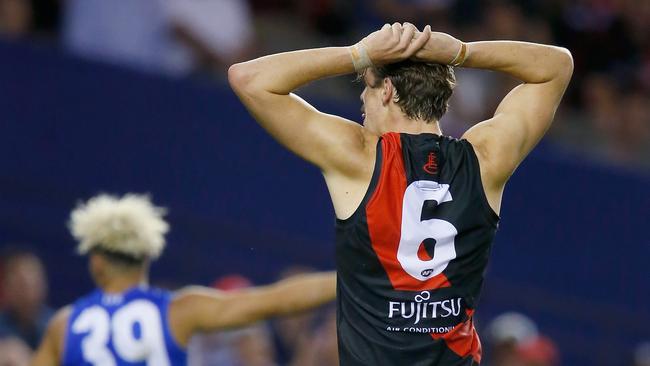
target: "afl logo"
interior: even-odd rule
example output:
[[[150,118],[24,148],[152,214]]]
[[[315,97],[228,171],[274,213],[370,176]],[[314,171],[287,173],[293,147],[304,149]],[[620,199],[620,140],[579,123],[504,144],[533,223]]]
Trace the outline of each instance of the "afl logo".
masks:
[[[421,274],[424,277],[428,277],[433,273],[433,269],[426,269],[422,271]]]

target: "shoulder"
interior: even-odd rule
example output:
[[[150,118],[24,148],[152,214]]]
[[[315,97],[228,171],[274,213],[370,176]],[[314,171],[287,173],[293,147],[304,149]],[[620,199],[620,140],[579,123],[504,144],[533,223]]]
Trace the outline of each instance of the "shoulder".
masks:
[[[136,294],[136,296],[146,298],[156,302],[170,302],[175,297],[174,292],[165,289],[154,287],[148,287],[139,290]]]
[[[171,294],[171,303],[187,304],[198,301],[200,301],[205,298],[216,299],[220,298],[223,293],[222,291],[213,288],[201,286],[187,286],[180,289],[172,293]]]
[[[69,305],[57,310],[50,320],[48,328],[57,330],[60,329],[65,329],[68,321],[69,320],[73,310],[73,306]]]
[[[173,312],[187,318],[195,317],[204,307],[208,306],[213,309],[230,298],[237,297],[239,291],[235,291],[226,293],[222,291],[209,287],[199,286],[188,286],[170,294],[169,312]]]
[[[209,317],[218,315],[221,311],[222,307],[222,293],[217,290],[205,287],[197,286],[190,286],[181,289],[171,294],[168,312],[168,317],[170,329],[173,336],[177,343],[183,346],[187,345],[191,336],[201,328],[201,323],[205,321]]]
[[[169,318],[174,322],[182,322],[188,325],[199,322],[201,317],[204,316],[206,311],[211,312],[216,311],[220,308],[227,296],[221,291],[212,288],[200,286],[189,286],[172,293],[169,308]]]
[[[50,320],[47,327],[46,335],[54,341],[56,346],[59,350],[63,350],[63,344],[65,336],[73,309],[73,306],[68,305],[55,312],[55,313]]]

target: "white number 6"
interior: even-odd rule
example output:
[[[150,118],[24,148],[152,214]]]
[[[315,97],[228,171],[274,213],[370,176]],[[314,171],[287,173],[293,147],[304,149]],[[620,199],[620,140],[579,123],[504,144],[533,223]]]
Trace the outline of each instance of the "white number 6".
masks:
[[[402,267],[409,275],[418,280],[425,281],[443,272],[451,260],[456,258],[454,239],[457,234],[457,230],[450,222],[439,219],[420,220],[424,202],[428,200],[434,200],[439,204],[453,200],[447,184],[441,184],[431,181],[422,180],[411,183],[406,189],[403,200],[401,234],[397,257]],[[422,242],[427,239],[432,239],[436,240],[434,257],[429,260],[422,260],[417,256]]]

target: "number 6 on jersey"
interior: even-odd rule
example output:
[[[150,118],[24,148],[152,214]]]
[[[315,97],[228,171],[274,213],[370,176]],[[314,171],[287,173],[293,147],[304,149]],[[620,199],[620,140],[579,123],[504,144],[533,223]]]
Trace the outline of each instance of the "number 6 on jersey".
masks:
[[[426,201],[434,201],[439,204],[453,200],[449,189],[449,185],[425,180],[412,182],[406,189],[403,200],[401,233],[397,256],[397,258],[405,272],[417,280],[425,281],[443,272],[450,261],[456,258],[454,239],[457,234],[457,229],[447,221],[433,218],[431,219],[421,220],[423,208]],[[418,255],[421,246],[426,239],[435,239],[435,253],[430,260],[422,260]]]

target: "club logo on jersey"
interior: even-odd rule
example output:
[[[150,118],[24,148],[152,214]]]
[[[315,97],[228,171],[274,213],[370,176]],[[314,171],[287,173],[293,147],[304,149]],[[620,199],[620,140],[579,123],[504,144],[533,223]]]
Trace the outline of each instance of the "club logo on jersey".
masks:
[[[446,333],[452,330],[455,325],[462,321],[461,316],[463,313],[461,297],[437,300],[432,298],[430,291],[423,291],[413,297],[413,301],[388,301],[388,318],[395,320],[407,320],[410,324],[405,324],[401,326],[388,326],[385,330],[418,333]],[[446,320],[447,326],[417,326],[425,320]]]
[[[428,156],[428,160],[426,164],[423,167],[423,169],[426,173],[434,175],[437,174],[438,170],[438,163],[436,155],[434,152],[430,152]]]

